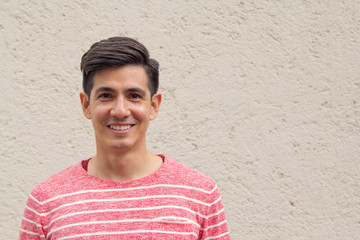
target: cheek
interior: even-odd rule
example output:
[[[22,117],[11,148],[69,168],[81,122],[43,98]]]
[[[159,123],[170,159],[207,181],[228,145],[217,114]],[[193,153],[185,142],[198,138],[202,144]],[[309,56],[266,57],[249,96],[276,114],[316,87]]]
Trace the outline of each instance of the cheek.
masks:
[[[110,110],[104,106],[96,106],[95,108],[91,109],[91,113],[92,119],[101,120],[102,120],[108,116],[108,113]]]
[[[133,111],[132,111],[135,117],[139,119],[149,119],[150,114],[151,112],[151,108],[149,106],[145,105],[136,105],[132,106]]]

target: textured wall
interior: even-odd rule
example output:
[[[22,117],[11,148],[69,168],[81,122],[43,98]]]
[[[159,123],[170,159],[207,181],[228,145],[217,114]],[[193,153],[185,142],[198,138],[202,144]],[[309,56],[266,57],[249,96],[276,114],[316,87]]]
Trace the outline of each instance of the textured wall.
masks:
[[[0,130],[1,134],[0,157],[1,176],[0,221],[2,239],[16,239],[27,196],[36,183],[65,168],[94,154],[94,143],[91,123],[82,116],[78,94],[81,90],[80,58],[93,42],[116,35],[135,37],[149,48],[152,57],[158,59],[161,65],[161,91],[164,97],[160,114],[149,129],[148,146],[155,153],[164,153],[210,176],[217,182],[222,194],[233,239],[359,239],[360,233],[360,54],[360,1],[229,1],[109,1],[38,1],[2,0],[0,4],[0,42],[1,46],[0,83]]]

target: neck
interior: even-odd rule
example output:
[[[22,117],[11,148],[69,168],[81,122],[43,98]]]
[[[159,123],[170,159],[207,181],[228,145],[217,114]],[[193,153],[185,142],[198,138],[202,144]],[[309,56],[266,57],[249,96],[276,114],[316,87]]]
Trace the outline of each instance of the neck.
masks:
[[[145,149],[144,151],[128,152],[120,153],[106,152],[99,152],[90,160],[88,168],[88,173],[97,177],[110,180],[119,181],[128,181],[142,178],[149,175],[159,169],[162,164],[162,158],[151,153]]]

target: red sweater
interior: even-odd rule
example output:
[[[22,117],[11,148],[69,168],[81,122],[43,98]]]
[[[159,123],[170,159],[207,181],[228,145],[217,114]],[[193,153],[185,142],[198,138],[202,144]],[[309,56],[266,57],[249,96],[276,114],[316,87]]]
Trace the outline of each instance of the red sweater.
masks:
[[[29,196],[23,218],[20,235],[20,239],[173,239],[230,239],[223,207],[219,192],[214,182],[209,178],[187,167],[180,163],[170,159],[165,155],[160,155],[164,161],[163,165],[154,173],[146,177],[137,180],[121,182],[101,179],[88,174],[81,162],[53,176],[36,186]]]

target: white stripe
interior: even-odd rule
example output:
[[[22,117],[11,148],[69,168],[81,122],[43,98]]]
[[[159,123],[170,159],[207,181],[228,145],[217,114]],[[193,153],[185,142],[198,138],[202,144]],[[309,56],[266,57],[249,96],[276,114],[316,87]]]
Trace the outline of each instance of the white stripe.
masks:
[[[23,229],[20,229],[20,231],[31,235],[36,235],[44,238],[45,236],[44,235],[40,235],[39,233],[27,231]]]
[[[42,202],[37,200],[37,199],[30,195],[32,199],[41,205],[63,197],[65,197],[86,193],[90,193],[111,192],[117,192],[128,191],[146,189],[162,187],[177,188],[181,188],[199,191],[208,194],[212,194],[217,188],[216,184],[215,187],[211,190],[209,191],[199,188],[182,185],[158,184],[158,185],[154,185],[142,187],[138,187],[119,189],[112,189],[92,190],[86,190],[65,194],[59,195],[55,197],[49,199]]]
[[[43,203],[41,202],[35,198],[35,197],[30,194],[29,197],[35,201],[37,203],[41,205]]]
[[[24,217],[22,217],[22,219],[37,226],[38,227],[43,227],[41,225]]]
[[[34,213],[37,215],[42,216],[42,213],[39,213],[35,210],[27,206],[25,206],[25,208]]]
[[[20,229],[20,231],[31,235],[38,235],[39,237],[39,233],[32,232],[24,230],[25,229]]]
[[[225,233],[215,236],[211,237],[208,237],[204,240],[212,239],[216,239],[224,236],[229,234],[229,232],[225,232]]]
[[[164,217],[159,217],[152,219],[152,222],[166,223],[175,224],[193,224],[200,228],[200,225],[196,222],[195,222],[190,219],[182,217],[174,216],[162,216]]]
[[[228,222],[226,221],[228,220],[225,220],[215,225],[212,225],[204,229],[200,229],[206,231],[209,229],[220,226]]]
[[[197,238],[198,237],[196,233],[190,232],[170,232],[166,231],[150,230],[140,230],[136,231],[131,231],[113,232],[98,232],[82,234],[68,236],[60,238],[58,239],[65,239],[83,237],[87,236],[106,235],[116,235],[125,234],[144,233],[163,233],[168,234],[187,235],[192,235]]]
[[[87,203],[102,202],[114,202],[127,201],[142,200],[146,199],[167,198],[178,198],[194,202],[208,207],[218,202],[221,198],[217,199],[217,200],[210,204],[200,201],[199,200],[183,196],[175,195],[156,195],[152,196],[140,197],[130,198],[110,199],[94,199],[86,200],[64,204],[61,205],[56,208],[55,208],[48,212],[44,213],[37,213],[34,209],[33,211],[39,215],[42,216],[46,216],[64,207],[72,206],[74,205]]]
[[[213,214],[207,216],[206,218],[209,218],[217,215],[223,212],[224,212],[224,208],[221,209],[221,210]]]
[[[215,185],[213,189],[209,192],[208,193],[208,194],[212,194],[216,189],[217,191],[217,185]]]
[[[104,209],[100,210],[84,211],[72,213],[64,215],[52,220],[48,225],[43,228],[46,229],[52,224],[58,220],[68,217],[78,215],[84,214],[101,213],[118,212],[137,211],[153,210],[157,210],[167,208],[172,208],[184,210],[201,217],[206,219],[220,213],[224,211],[223,209],[218,213],[208,216],[203,215],[199,213],[188,208],[184,207],[170,205],[166,205],[164,206],[150,207],[140,208],[136,208],[116,209]]]
[[[214,203],[209,204],[209,206],[213,205],[220,201],[221,201],[221,195],[218,199],[213,202]]]

